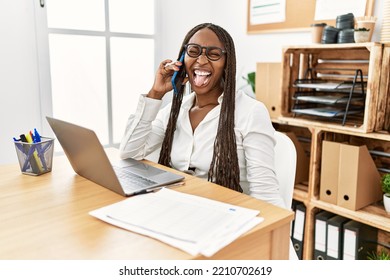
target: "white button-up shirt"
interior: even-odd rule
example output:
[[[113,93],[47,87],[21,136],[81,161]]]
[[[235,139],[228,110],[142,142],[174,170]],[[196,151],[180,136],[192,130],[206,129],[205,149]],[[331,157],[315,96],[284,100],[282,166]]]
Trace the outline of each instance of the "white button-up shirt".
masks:
[[[280,196],[278,184],[274,170],[274,130],[267,110],[264,104],[246,95],[241,90],[236,93],[235,130],[240,173],[240,183],[245,193],[279,206],[284,207],[284,203]],[[194,103],[195,93],[184,97],[179,114],[171,151],[171,161],[172,167],[178,170],[187,170],[195,167],[195,176],[207,179],[213,153],[214,143],[217,131],[221,106],[219,105],[212,109],[199,124],[193,133],[189,117],[189,112]],[[125,133],[120,146],[120,153],[122,158],[128,158],[143,159],[151,153],[161,148],[170,112],[170,104],[160,110],[162,100],[152,99],[141,94],[136,112],[129,117]],[[223,95],[218,100],[221,105]]]

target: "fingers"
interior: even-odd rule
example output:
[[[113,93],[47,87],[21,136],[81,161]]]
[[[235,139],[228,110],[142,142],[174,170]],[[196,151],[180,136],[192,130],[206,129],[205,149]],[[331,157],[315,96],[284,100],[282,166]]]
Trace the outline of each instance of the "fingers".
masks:
[[[168,74],[173,72],[174,71],[178,71],[182,65],[183,64],[179,61],[174,61],[167,59],[168,60],[164,60],[160,65],[161,71],[162,69],[163,74]]]

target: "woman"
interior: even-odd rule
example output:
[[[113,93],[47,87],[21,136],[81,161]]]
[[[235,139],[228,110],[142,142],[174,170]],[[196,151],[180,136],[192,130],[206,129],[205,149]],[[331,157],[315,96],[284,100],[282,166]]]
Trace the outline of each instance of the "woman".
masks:
[[[184,63],[178,61],[164,60],[158,68],[153,86],[147,95],[141,95],[136,113],[130,116],[120,148],[121,157],[142,159],[154,151],[161,148],[159,163],[183,171],[191,170],[193,174],[234,190],[246,193],[284,208],[284,203],[280,196],[274,170],[274,132],[268,112],[263,104],[249,97],[240,91],[236,93],[235,79],[236,73],[236,61],[234,43],[230,35],[223,28],[206,22],[195,27],[186,35],[179,53],[179,57],[185,52]],[[177,93],[173,95],[172,103],[160,110],[162,96],[172,89],[171,76],[184,66],[186,76]],[[188,81],[193,92],[183,98],[184,84]]]

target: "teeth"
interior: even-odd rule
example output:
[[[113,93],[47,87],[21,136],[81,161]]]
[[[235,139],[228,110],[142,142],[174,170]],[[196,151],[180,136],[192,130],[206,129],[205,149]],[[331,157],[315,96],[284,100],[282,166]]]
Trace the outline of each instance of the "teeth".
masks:
[[[193,72],[197,75],[202,76],[206,76],[212,74],[209,72],[205,71],[195,70],[195,72]]]

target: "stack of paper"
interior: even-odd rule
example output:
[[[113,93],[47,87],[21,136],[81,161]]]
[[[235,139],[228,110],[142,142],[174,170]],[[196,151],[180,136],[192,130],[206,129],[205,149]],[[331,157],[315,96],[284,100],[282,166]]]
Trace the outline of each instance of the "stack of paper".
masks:
[[[256,217],[260,211],[248,209],[212,200],[167,189],[163,189],[157,192],[144,195],[135,196],[122,201],[90,212],[91,215],[106,222],[162,241],[193,255],[202,254],[208,258],[262,221],[264,218]]]

